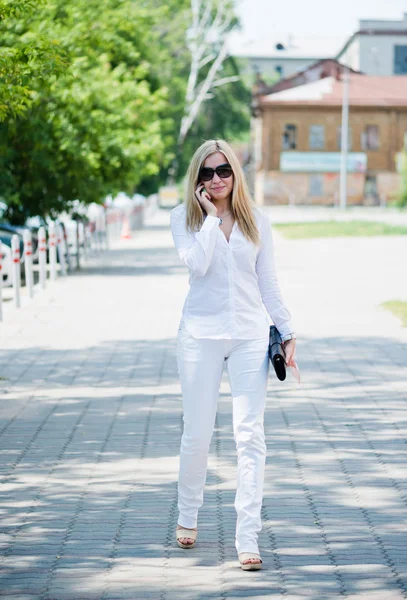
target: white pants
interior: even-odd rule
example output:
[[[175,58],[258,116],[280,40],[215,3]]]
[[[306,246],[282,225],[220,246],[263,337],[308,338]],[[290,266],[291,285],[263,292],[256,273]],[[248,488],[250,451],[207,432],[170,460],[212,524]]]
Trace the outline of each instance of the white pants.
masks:
[[[206,478],[209,448],[214,428],[221,379],[225,359],[233,401],[233,430],[237,453],[237,489],[234,504],[237,516],[235,546],[238,552],[258,552],[258,533],[262,530],[261,513],[266,455],[266,447],[264,433],[264,411],[269,367],[268,350],[269,332],[267,328],[262,339],[217,339],[193,338],[181,324],[177,340],[177,361],[182,391],[184,428],[180,448],[180,467],[178,485],[178,524],[187,528],[197,528],[198,509],[203,505],[203,495]]]

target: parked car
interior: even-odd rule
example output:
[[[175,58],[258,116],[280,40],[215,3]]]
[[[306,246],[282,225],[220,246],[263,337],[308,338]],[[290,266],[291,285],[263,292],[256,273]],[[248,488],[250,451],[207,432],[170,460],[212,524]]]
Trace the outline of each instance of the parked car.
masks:
[[[28,218],[24,225],[13,225],[7,221],[5,217],[7,209],[7,205],[4,201],[0,201],[0,229],[11,234],[18,234],[23,240],[24,231],[28,229],[31,233],[32,239],[32,244],[33,262],[38,262],[38,228],[42,225],[46,225],[45,221],[39,217]],[[21,252],[21,259],[23,263],[23,255]]]

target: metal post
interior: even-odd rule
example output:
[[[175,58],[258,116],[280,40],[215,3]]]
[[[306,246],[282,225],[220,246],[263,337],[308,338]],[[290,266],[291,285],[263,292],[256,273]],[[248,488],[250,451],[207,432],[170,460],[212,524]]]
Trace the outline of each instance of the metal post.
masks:
[[[63,227],[63,238],[64,246],[66,254],[66,259],[68,271],[72,271],[72,262],[69,245],[69,242],[67,234],[67,227]]]
[[[83,256],[84,260],[87,260],[91,254],[90,238],[89,231],[89,222],[84,220],[82,221],[81,222],[81,226],[80,233],[82,241],[83,247]]]
[[[30,230],[25,230],[23,235],[24,243],[25,269],[25,276],[26,284],[28,289],[29,297],[32,298],[34,297],[33,274],[32,251],[32,236]]]
[[[107,209],[108,208],[104,207],[103,219],[104,239],[105,249],[108,250],[109,248],[108,229]]]
[[[50,279],[54,281],[57,277],[57,267],[56,244],[56,237],[55,222],[50,222],[48,231],[49,237],[49,247],[50,269]]]
[[[66,277],[67,272],[65,256],[65,251],[64,236],[62,226],[59,222],[56,229],[57,233],[57,242],[58,256],[61,268],[61,274]]]
[[[340,208],[345,210],[347,203],[347,170],[348,148],[348,134],[349,112],[349,71],[347,67],[344,67],[343,76],[343,89],[342,112],[341,137],[341,155],[340,178]]]
[[[20,263],[20,239],[18,235],[14,234],[11,241],[12,247],[12,259],[13,277],[14,299],[14,304],[16,308],[20,308],[21,304],[20,293],[21,282]]]
[[[80,221],[79,224],[78,234],[79,236],[79,242],[82,252],[83,259],[86,260],[87,256],[86,237],[85,227],[83,221]],[[83,248],[82,246],[83,243]]]
[[[78,271],[80,268],[80,256],[79,251],[80,253],[79,234],[79,221],[77,218],[76,223],[76,233],[75,231],[76,239],[76,267]]]
[[[46,253],[47,247],[45,227],[40,227],[38,231],[38,239],[39,261],[39,265],[40,285],[42,289],[46,289],[46,280],[47,276],[46,265]]]

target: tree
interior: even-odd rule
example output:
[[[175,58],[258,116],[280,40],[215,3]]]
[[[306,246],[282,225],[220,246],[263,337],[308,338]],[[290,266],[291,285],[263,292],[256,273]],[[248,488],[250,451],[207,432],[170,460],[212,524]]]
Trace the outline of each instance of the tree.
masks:
[[[190,61],[188,78],[185,95],[184,107],[178,134],[176,153],[172,166],[169,172],[172,178],[177,172],[180,158],[187,135],[196,121],[204,102],[222,96],[216,93],[216,89],[227,84],[239,82],[240,78],[235,62],[229,61],[234,73],[225,72],[224,64],[228,56],[228,35],[238,24],[233,8],[233,3],[227,2],[219,2],[215,3],[211,0],[191,0],[191,23],[186,33],[186,43],[190,53]]]
[[[221,67],[222,78],[233,77],[231,84],[213,87],[201,105],[197,115],[180,147],[178,143],[182,119],[188,112],[185,106],[185,101],[191,69],[191,53],[187,43],[188,33],[192,20],[191,0],[169,0],[162,9],[162,16],[156,23],[152,32],[156,60],[152,61],[150,73],[168,87],[168,103],[163,114],[167,118],[162,130],[172,157],[171,174],[178,179],[182,178],[193,152],[206,139],[216,137],[230,139],[240,138],[249,132],[251,91],[248,84],[240,74],[240,62],[231,56],[226,56]],[[168,179],[167,165],[161,163],[159,172],[156,176],[143,179],[138,188],[141,193],[153,193]],[[211,66],[210,61],[200,69],[196,89],[206,76]],[[210,18],[215,18],[215,4]],[[234,14],[231,6],[229,14]],[[235,16],[231,21],[235,24]]]
[[[179,157],[179,173],[184,173],[192,155],[196,149],[203,141],[213,138],[223,138],[231,141],[239,140],[249,132],[250,126],[250,113],[251,91],[241,79],[230,85],[220,86],[213,89],[211,99],[206,101],[191,128],[183,144]],[[233,57],[228,57],[225,61],[223,67],[224,77],[233,76],[239,76],[239,64]]]
[[[41,34],[45,28],[58,40],[69,61],[69,67],[64,75],[45,82],[37,79],[33,84],[34,94],[24,119],[10,118],[0,127],[0,191],[11,207],[10,216],[15,220],[22,220],[29,214],[51,214],[67,208],[77,198],[85,202],[100,201],[105,195],[122,190],[132,194],[141,180],[158,172],[160,164],[168,161],[166,143],[161,130],[166,126],[165,118],[160,118],[165,111],[167,90],[149,75],[149,58],[155,50],[149,47],[151,29],[158,12],[137,6],[130,0],[105,0],[102,11],[95,0],[72,0],[68,3],[61,0],[55,0],[40,11],[24,25],[31,35]]]

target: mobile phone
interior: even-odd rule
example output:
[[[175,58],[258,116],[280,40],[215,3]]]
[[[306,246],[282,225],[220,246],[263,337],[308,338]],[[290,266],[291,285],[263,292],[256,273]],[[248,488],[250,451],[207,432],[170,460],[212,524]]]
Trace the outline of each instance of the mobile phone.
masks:
[[[210,199],[210,195],[207,191],[205,187],[203,187],[200,192],[200,196],[202,197],[202,194],[205,193],[209,196],[209,200]],[[205,212],[205,210],[201,204],[199,202],[202,211]]]

